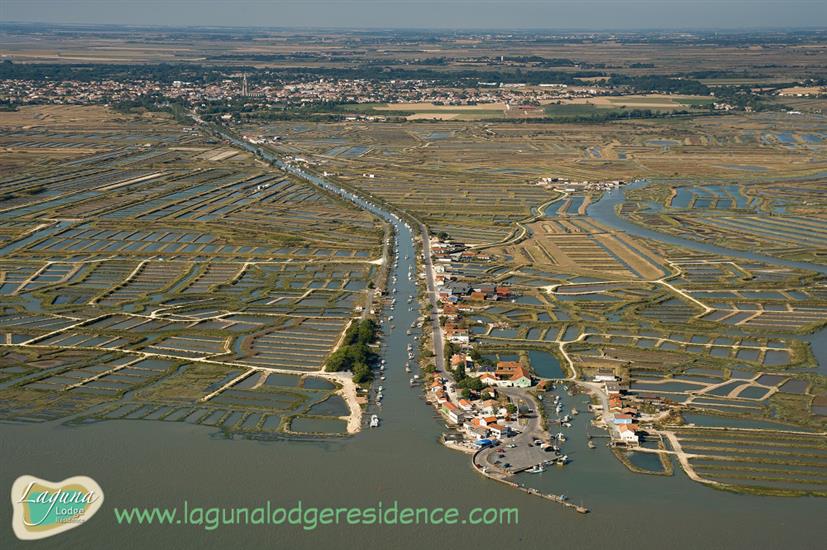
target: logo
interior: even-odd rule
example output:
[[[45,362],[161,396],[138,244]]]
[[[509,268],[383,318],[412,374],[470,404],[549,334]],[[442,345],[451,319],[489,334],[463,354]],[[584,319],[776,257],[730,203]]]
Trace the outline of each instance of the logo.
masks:
[[[99,485],[91,478],[84,476],[75,476],[57,483],[48,481],[29,475],[24,475],[17,478],[12,487],[11,496],[13,510],[12,525],[15,535],[22,540],[33,540],[46,538],[69,530],[81,525],[93,516],[103,504],[103,493]]]

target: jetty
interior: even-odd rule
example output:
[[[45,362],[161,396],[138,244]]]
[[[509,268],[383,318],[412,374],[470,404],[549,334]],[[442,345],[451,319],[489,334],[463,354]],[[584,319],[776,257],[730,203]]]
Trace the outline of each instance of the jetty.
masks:
[[[482,466],[477,463],[477,457],[480,451],[479,450],[473,454],[472,463],[476,471],[487,478],[498,481],[523,492],[532,495],[560,504],[577,512],[583,514],[589,513],[589,508],[569,502],[563,495],[557,495],[548,493],[544,493],[536,489],[519,484],[511,480],[508,476],[497,472],[489,471],[486,467]]]

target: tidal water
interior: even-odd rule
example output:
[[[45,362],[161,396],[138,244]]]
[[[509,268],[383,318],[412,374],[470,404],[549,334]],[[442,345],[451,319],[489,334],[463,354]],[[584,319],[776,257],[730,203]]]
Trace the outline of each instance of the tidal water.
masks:
[[[615,208],[623,202],[626,190],[639,188],[649,184],[644,179],[622,187],[607,191],[600,200],[589,205],[587,209],[587,215],[608,226],[625,232],[631,235],[654,240],[698,251],[758,261],[773,265],[814,271],[827,274],[827,265],[796,261],[786,260],[747,251],[738,250],[712,244],[665,234],[628,221],[620,217]]]

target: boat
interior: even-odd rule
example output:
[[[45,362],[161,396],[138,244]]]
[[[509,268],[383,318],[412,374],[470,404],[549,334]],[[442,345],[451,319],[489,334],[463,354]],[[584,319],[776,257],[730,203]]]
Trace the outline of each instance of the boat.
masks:
[[[416,384],[416,380],[414,378],[410,378],[410,382],[409,380],[410,386],[414,386]]]
[[[595,444],[590,438],[587,444],[588,448],[593,449],[597,448]]]
[[[579,411],[575,408],[573,407],[571,410],[571,415],[575,415],[579,414]]]
[[[379,387],[378,385],[377,391],[381,393],[382,391],[383,393],[383,387],[381,384]]]
[[[375,414],[371,416],[369,425],[371,428],[378,427],[379,425],[379,417]]]
[[[540,464],[537,464],[526,470],[526,472],[531,473],[540,473],[545,472],[545,468]]]
[[[411,368],[410,367],[406,365],[405,370],[408,374],[409,373],[411,372]]]

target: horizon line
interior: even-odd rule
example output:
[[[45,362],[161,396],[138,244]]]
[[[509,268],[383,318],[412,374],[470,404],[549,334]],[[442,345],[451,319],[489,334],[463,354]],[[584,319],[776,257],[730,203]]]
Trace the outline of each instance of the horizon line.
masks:
[[[357,27],[353,26],[312,26],[302,25],[280,26],[248,25],[198,25],[164,24],[157,23],[144,24],[91,22],[53,22],[18,20],[0,20],[0,27],[8,25],[23,25],[53,27],[87,27],[91,28],[116,27],[140,29],[187,30],[241,30],[276,31],[299,30],[338,31],[425,31],[435,32],[478,31],[499,32],[565,32],[584,33],[661,32],[747,32],[762,31],[766,32],[819,31],[827,32],[827,25],[801,26],[754,26],[732,27],[725,26],[715,27],[711,26],[707,27],[690,26],[684,27],[619,27],[615,28],[555,27],[489,27],[485,26],[453,27],[410,27],[376,26]]]

